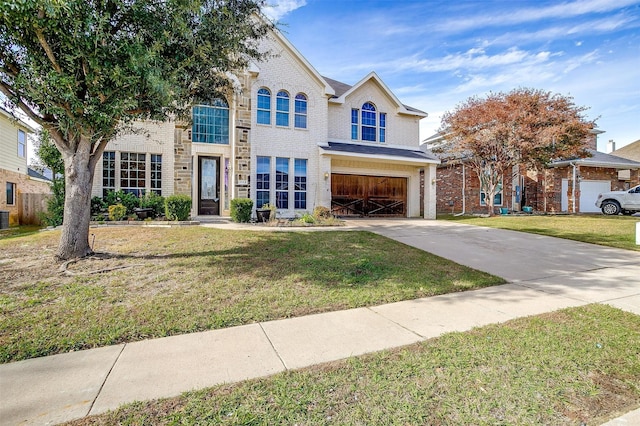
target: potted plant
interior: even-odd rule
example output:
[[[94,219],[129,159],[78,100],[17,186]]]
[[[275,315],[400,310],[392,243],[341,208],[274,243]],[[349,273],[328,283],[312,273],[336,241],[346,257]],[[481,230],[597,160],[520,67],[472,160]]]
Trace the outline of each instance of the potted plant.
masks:
[[[276,216],[276,206],[269,203],[265,203],[260,209],[256,209],[257,221],[266,223],[272,220],[275,220]]]

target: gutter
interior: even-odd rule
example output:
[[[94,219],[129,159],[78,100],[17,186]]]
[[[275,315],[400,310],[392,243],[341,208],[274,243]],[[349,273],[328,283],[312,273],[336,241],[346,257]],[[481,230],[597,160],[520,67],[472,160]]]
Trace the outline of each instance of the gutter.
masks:
[[[576,212],[576,202],[575,198],[576,188],[577,175],[576,168],[576,163],[574,162],[569,162],[569,165],[573,167],[572,176],[572,181],[573,179],[572,188],[572,213],[575,214]]]
[[[466,178],[465,165],[463,161],[462,166],[462,209],[461,213],[455,214],[454,217],[456,217],[464,215],[466,210],[466,203],[465,188]]]

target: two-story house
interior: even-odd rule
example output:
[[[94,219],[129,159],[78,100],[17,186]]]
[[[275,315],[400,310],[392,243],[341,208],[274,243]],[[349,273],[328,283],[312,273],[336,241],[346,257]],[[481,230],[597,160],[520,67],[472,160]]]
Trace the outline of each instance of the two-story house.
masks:
[[[48,182],[39,175],[28,169],[27,147],[28,135],[35,130],[26,123],[16,118],[9,112],[0,107],[0,211],[8,212],[8,224],[13,225],[37,222],[36,213],[47,207],[42,205],[43,197],[38,197],[34,206],[32,200],[23,197],[27,194],[47,194],[51,192]]]
[[[420,217],[435,218],[435,172],[439,159],[419,150],[419,121],[428,114],[403,104],[373,71],[352,86],[322,76],[281,33],[276,30],[262,42],[262,50],[272,52],[268,60],[252,64],[247,70],[232,77],[233,84],[224,97],[193,107],[191,124],[146,122],[139,125],[147,131],[123,136],[109,143],[94,178],[93,196],[102,196],[109,190],[122,190],[139,194],[152,191],[164,196],[177,193],[190,195],[193,200],[192,216],[228,215],[231,198],[250,197],[258,209],[267,203],[275,204],[281,217],[289,217],[311,211],[317,206],[329,207],[336,215]],[[421,186],[421,173],[425,183]]]

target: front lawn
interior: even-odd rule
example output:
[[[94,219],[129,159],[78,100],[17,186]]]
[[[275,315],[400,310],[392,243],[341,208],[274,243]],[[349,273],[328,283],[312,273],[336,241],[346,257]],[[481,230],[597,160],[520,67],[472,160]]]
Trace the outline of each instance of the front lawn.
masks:
[[[640,245],[636,245],[636,224],[640,219],[636,217],[589,215],[545,215],[541,216],[535,215],[513,215],[486,217],[441,215],[437,219],[451,220],[472,225],[491,227],[533,233],[619,248],[640,251]]]
[[[53,259],[59,236],[59,230],[0,239],[0,363],[107,345],[343,309],[374,305],[501,284],[503,280],[368,232],[333,231],[321,232],[270,232],[230,231],[199,227],[165,228],[131,227],[91,228],[93,250],[112,254],[69,264],[66,274],[60,273]]]
[[[113,412],[72,422],[71,425],[163,425],[186,424],[249,425],[561,425],[598,424],[638,407],[640,400],[640,317],[605,305],[590,305],[484,327],[463,333],[452,333],[418,344],[249,381],[185,393],[180,397],[126,405]]]

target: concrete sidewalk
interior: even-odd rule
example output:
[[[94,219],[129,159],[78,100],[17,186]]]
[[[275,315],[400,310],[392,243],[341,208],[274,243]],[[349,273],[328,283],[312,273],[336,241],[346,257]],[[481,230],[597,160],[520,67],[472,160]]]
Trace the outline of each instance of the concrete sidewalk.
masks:
[[[334,312],[138,342],[35,359],[0,365],[0,424],[52,424],[103,412],[128,402],[178,395],[185,391],[227,382],[234,382],[413,343],[453,331],[463,331],[475,327],[588,303],[605,303],[640,314],[640,253],[612,249],[545,237],[436,221],[394,220],[390,221],[354,221],[349,223],[351,229],[366,229],[508,279],[509,284],[479,290],[363,308]],[[609,424],[616,425],[639,418],[640,412],[634,412]]]

